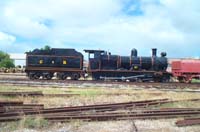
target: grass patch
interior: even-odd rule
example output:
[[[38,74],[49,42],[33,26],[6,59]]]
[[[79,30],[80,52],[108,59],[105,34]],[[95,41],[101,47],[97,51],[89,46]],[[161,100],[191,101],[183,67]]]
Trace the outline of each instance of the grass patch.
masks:
[[[14,122],[0,123],[0,131],[5,131],[5,132],[9,131],[8,132],[16,130],[20,130],[25,128],[30,129],[35,129],[39,130],[43,129],[48,128],[49,124],[49,122],[48,121],[43,119],[44,118],[37,116],[39,117],[32,118],[34,117],[24,117],[22,120]]]
[[[192,79],[192,83],[200,83],[200,80],[198,79]]]
[[[4,132],[8,132],[13,131],[18,129],[19,125],[19,121],[17,122],[12,122],[4,123],[0,123],[0,131]]]
[[[27,92],[32,91],[30,92],[37,91],[41,91],[45,94],[78,94],[82,95],[87,96],[93,95],[100,94],[104,93],[104,90],[97,88],[78,88],[74,87],[72,88],[48,88],[36,87],[38,88],[34,87],[29,87],[23,86],[25,87],[21,86],[20,87],[18,86],[7,86],[1,85],[0,88],[0,92],[15,92],[13,91],[20,92]]]
[[[39,117],[33,117],[35,118],[31,117],[26,117],[22,120],[20,122],[20,126],[22,126],[22,128],[27,128],[36,129],[40,129],[48,127],[49,123],[49,122],[41,117],[37,116]]]
[[[75,94],[79,94],[83,96],[95,96],[96,95],[105,93],[105,91],[101,89],[95,89],[91,88],[87,89],[77,89],[73,88],[69,90],[72,92],[70,93]]]

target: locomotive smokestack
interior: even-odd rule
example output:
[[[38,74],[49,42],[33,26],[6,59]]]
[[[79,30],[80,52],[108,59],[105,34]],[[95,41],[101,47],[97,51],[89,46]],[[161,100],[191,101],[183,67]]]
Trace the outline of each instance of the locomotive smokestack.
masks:
[[[135,48],[131,50],[131,56],[133,57],[137,57],[137,48],[136,50]]]
[[[152,56],[157,56],[157,50],[158,49],[154,48],[152,50]]]

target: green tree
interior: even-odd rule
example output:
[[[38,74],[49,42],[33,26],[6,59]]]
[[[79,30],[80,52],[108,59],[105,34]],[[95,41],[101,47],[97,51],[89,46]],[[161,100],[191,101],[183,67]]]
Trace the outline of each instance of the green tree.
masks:
[[[12,68],[15,67],[14,62],[11,58],[10,60],[10,55],[2,51],[0,51],[0,67],[8,68]]]

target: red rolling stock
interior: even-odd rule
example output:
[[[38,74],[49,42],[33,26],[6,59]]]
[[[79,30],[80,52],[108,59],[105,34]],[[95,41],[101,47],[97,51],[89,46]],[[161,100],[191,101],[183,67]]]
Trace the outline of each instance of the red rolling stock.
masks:
[[[181,82],[191,82],[191,81],[193,78],[198,79],[200,78],[200,60],[184,60],[180,61],[173,61],[172,64],[172,73],[175,78],[176,76],[180,83]]]

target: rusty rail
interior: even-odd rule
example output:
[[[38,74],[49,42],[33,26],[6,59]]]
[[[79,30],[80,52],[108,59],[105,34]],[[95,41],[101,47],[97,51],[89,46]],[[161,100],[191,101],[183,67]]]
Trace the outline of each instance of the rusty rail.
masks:
[[[51,121],[63,121],[61,122],[74,120],[93,121],[101,121],[120,120],[144,119],[159,119],[184,117],[188,117],[200,115],[200,111],[181,111],[181,110],[176,112],[172,111],[163,111],[158,109],[157,112],[154,112],[146,110],[142,110],[138,112],[124,112],[114,113],[116,112],[108,113],[93,113],[83,114],[85,113],[79,114],[75,114],[77,113],[72,114],[64,113],[59,113],[61,112],[48,114],[41,113],[35,114],[41,116],[45,119]],[[17,115],[1,116],[0,118],[0,122],[10,121],[14,121],[19,120],[23,118],[24,113],[20,113]],[[31,116],[36,116],[34,115],[28,115]]]
[[[189,118],[182,120],[178,120],[176,123],[177,126],[180,127],[187,126],[196,125],[200,125],[200,117],[198,118]]]
[[[0,92],[0,95],[5,96],[43,96],[43,95],[42,91],[29,91],[27,92],[21,91],[19,92]]]
[[[12,105],[13,106],[18,105],[22,105],[24,103],[21,101],[0,101],[0,106],[11,106]]]
[[[94,121],[98,121],[119,120],[123,120],[144,119],[155,119],[172,118],[183,117],[200,116],[200,109],[196,108],[174,108],[154,109],[148,107],[150,106],[154,106],[170,102],[168,99],[159,99],[155,100],[148,100],[131,102],[121,103],[105,104],[95,105],[81,106],[69,107],[51,108],[45,109],[41,106],[33,105],[35,107],[31,107],[31,103],[28,105],[23,107],[23,109],[20,108],[16,109],[13,107],[14,108],[9,111],[5,111],[0,113],[0,122],[21,120],[20,119],[24,116],[30,116],[34,117],[38,115],[42,116],[45,119],[51,121],[69,121],[73,120]],[[25,108],[24,107],[27,107],[27,109]]]
[[[80,96],[80,94],[43,94],[43,92],[41,91],[26,91],[28,92],[20,91],[22,92],[19,91],[17,92],[0,92],[0,95],[3,96],[41,96],[56,97],[67,97],[76,96]]]
[[[0,78],[0,82],[1,84],[12,85],[20,85],[37,87],[38,86],[42,86],[46,87],[50,86],[63,87],[67,87],[70,83],[70,85],[74,85],[78,84],[79,85],[87,83],[87,84],[104,85],[108,85],[112,84],[112,85],[117,87],[120,85],[129,86],[127,85],[137,86],[141,88],[150,89],[150,88],[154,88],[162,90],[162,89],[171,90],[178,89],[182,90],[184,88],[188,88],[193,89],[193,91],[195,91],[199,90],[200,83],[185,84],[179,83],[154,83],[152,82],[148,83],[126,82],[110,82],[100,81],[82,80],[75,81],[71,80],[54,80],[56,79],[50,80],[30,80],[26,78],[13,78],[15,79],[9,78],[2,78],[1,80]],[[195,88],[197,90],[194,90]],[[190,92],[192,92],[191,90]]]
[[[11,112],[16,112],[21,111],[25,112],[24,111],[36,110],[40,110],[44,109],[44,105],[42,104],[25,104],[21,101],[0,101],[0,114]]]

